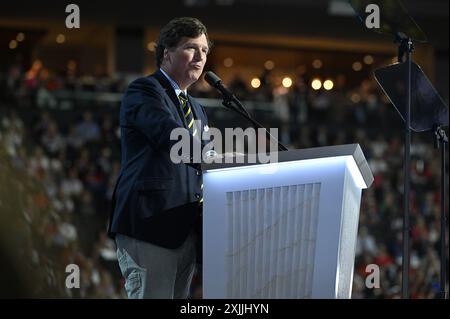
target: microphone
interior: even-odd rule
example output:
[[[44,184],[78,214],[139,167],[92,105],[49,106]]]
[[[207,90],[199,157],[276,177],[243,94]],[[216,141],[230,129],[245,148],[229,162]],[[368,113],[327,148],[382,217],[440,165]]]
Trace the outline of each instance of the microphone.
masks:
[[[211,71],[209,71],[205,73],[205,79],[208,84],[217,89],[222,93],[227,101],[232,101],[236,99],[236,97],[224,86],[222,81],[216,74]]]
[[[269,141],[273,140],[277,142],[279,150],[283,150],[284,151],[289,150],[270,134],[265,127],[264,127],[259,123],[253,119],[251,117],[239,100],[223,85],[222,81],[216,74],[211,71],[207,71],[204,77],[207,83],[221,92],[224,97],[224,101],[222,103],[224,106],[233,110],[243,116],[253,124],[255,128],[263,128],[266,133],[266,137]],[[237,106],[237,107],[232,106],[232,102]]]
[[[243,111],[246,116],[250,117],[250,115],[233,93],[226,88],[223,84],[222,80],[213,72],[211,71],[207,71],[209,72],[206,72],[204,77],[208,84],[213,87],[220,91],[224,97],[224,101],[223,105],[229,108],[231,107],[231,102],[234,102],[238,107],[238,109],[233,108],[238,112],[242,113]]]

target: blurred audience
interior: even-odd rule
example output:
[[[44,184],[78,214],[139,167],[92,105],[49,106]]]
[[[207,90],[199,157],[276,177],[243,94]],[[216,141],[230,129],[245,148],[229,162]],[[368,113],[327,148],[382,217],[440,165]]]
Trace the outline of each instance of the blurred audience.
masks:
[[[106,235],[111,195],[120,167],[120,153],[118,119],[118,102],[105,108],[97,102],[72,111],[59,108],[57,93],[65,90],[122,93],[124,81],[110,78],[100,71],[97,77],[81,78],[76,75],[76,62],[70,61],[66,75],[62,78],[51,73],[37,60],[27,72],[18,65],[13,65],[0,83],[0,154],[2,159],[0,173],[1,180],[18,179],[14,189],[22,194],[16,199],[17,205],[3,216],[15,231],[8,243],[38,271],[40,292],[34,287],[31,296],[73,298],[125,298],[123,284],[117,263],[114,243]],[[392,106],[371,81],[363,81],[359,87],[345,89],[338,85],[335,91],[313,91],[308,88],[307,77],[299,76],[290,88],[285,88],[270,80],[270,72],[265,71],[260,89],[249,89],[238,74],[230,84],[241,100],[270,103],[274,109],[259,113],[256,108],[249,110],[257,120],[269,127],[280,127],[280,139],[291,148],[302,148],[351,143],[360,143],[375,177],[371,188],[363,192],[356,255],[352,298],[399,298],[401,294],[403,152],[402,147],[402,123]],[[440,175],[439,150],[434,149],[431,134],[413,134],[411,173],[411,208],[412,240],[410,285],[412,298],[437,298],[439,290],[440,252],[439,232],[440,228]],[[75,263],[81,267],[81,289],[67,289],[63,287],[66,264]],[[380,265],[380,289],[369,289],[365,287],[366,267],[370,264]],[[190,93],[201,97],[214,98],[219,96],[200,80]],[[214,124],[230,125],[229,119],[221,117],[220,109],[210,107],[208,114]],[[193,298],[201,297],[201,278],[197,273],[191,293]],[[10,196],[6,191],[0,196]]]

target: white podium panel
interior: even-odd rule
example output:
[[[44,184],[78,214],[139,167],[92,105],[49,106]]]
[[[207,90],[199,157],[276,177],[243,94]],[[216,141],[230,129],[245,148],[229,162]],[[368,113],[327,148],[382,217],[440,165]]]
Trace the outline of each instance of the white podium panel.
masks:
[[[203,298],[349,298],[351,294],[352,278],[361,193],[371,182],[370,178],[364,177],[354,155],[345,155],[306,159],[292,160],[292,156],[301,157],[291,153],[289,159],[278,163],[205,169],[204,174],[203,253]]]

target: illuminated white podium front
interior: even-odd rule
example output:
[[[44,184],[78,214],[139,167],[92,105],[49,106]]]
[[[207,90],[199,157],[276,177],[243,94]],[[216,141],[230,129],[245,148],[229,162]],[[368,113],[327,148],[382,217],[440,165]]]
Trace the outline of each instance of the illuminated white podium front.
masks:
[[[204,203],[203,214],[203,298],[350,298],[351,293],[360,205],[361,191],[371,185],[373,177],[359,144],[344,145],[278,152],[278,163],[262,164],[203,164]]]

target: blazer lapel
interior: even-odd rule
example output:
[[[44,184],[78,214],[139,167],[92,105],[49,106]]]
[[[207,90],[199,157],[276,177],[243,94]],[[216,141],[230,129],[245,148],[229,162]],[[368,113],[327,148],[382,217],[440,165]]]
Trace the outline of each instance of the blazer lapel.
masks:
[[[204,120],[202,112],[200,105],[196,102],[192,96],[188,95],[188,97],[189,103],[192,109],[192,111],[194,115],[195,120],[201,120],[202,124],[204,121]]]
[[[174,89],[168,80],[160,70],[158,70],[153,74],[160,83],[169,97],[172,102],[172,105],[168,105],[174,115],[178,115],[178,119],[187,129],[187,124],[183,113],[181,109],[179,100],[175,93]],[[203,118],[203,113],[200,106],[193,98],[193,97],[188,94],[188,102],[192,109],[194,116],[195,120],[201,120],[202,126],[206,123],[204,116]]]

